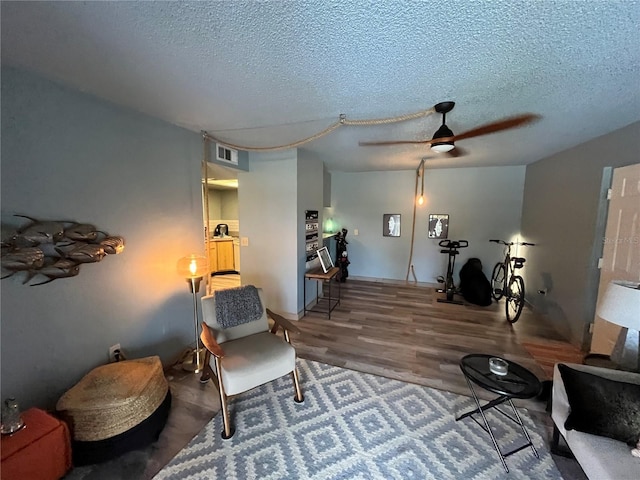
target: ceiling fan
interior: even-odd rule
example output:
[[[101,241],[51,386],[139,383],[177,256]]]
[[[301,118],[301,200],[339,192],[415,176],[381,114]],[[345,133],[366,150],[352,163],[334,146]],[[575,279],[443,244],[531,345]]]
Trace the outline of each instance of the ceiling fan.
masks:
[[[446,126],[446,114],[452,110],[456,102],[449,101],[436,104],[434,108],[436,112],[442,114],[442,124],[430,140],[407,140],[358,142],[360,146],[387,146],[405,144],[420,144],[431,145],[432,150],[439,153],[447,153],[451,156],[460,156],[465,154],[465,151],[456,146],[455,142],[466,139],[489,134],[522,126],[531,123],[541,117],[539,115],[528,113],[506,118],[498,121],[485,124],[457,135],[454,135],[452,131]]]

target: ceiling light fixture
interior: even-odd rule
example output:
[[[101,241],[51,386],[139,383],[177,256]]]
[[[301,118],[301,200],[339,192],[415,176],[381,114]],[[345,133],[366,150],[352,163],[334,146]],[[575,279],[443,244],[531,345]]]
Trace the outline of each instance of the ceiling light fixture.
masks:
[[[442,124],[433,136],[432,140],[444,139],[442,141],[438,141],[431,143],[431,150],[440,153],[445,153],[451,151],[454,147],[454,142],[450,138],[454,136],[453,132],[449,129],[445,123],[446,121],[446,113],[452,110],[456,102],[442,102],[435,105],[436,112],[442,114]]]

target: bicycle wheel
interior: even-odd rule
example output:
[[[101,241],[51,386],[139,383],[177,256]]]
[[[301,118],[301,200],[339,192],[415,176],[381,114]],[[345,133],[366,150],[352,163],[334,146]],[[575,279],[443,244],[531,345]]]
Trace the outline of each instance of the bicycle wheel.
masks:
[[[506,284],[506,269],[504,263],[497,263],[494,268],[492,274],[491,281],[492,295],[495,300],[498,301],[503,297]]]
[[[513,324],[518,320],[524,307],[525,291],[523,278],[519,276],[512,276],[509,283],[506,293],[506,298],[505,309],[507,320]]]

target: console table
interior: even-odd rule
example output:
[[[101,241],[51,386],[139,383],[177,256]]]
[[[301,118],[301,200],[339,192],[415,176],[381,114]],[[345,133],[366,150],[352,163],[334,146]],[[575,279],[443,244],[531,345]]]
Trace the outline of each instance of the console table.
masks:
[[[322,313],[327,313],[330,320],[331,316],[331,313],[336,306],[340,304],[340,297],[341,291],[340,286],[340,282],[338,282],[338,297],[332,297],[332,284],[340,270],[339,267],[333,267],[325,274],[321,268],[314,269],[305,273],[303,284],[304,298],[303,302],[304,306],[304,315],[306,315],[307,311],[314,311]],[[327,308],[324,310],[318,310],[314,307],[312,310],[307,309],[306,296],[306,286],[307,280],[316,280],[316,306],[322,301],[327,303]],[[329,283],[328,296],[319,298],[319,285],[324,285],[325,281]]]

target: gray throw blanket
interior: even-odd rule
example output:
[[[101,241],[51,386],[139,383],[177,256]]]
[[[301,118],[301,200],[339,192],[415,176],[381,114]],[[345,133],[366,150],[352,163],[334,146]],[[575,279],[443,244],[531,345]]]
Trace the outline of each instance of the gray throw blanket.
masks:
[[[257,288],[251,285],[216,291],[214,293],[216,320],[219,325],[224,329],[230,328],[254,321],[259,319],[263,313],[263,309]]]

